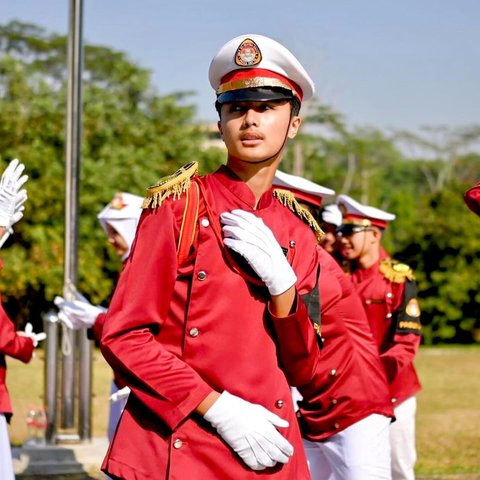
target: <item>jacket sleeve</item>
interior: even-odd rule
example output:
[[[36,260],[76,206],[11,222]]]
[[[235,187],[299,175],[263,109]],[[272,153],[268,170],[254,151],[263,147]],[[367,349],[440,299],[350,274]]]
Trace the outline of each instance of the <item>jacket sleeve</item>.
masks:
[[[30,361],[33,355],[34,347],[33,342],[31,338],[24,337],[17,334],[13,322],[9,319],[0,302],[0,354],[7,355],[26,363]]]
[[[290,385],[300,387],[309,383],[315,374],[319,362],[321,341],[320,330],[321,321],[320,316],[319,281],[320,269],[316,251],[309,264],[306,273],[295,272],[302,276],[297,283],[297,292],[293,312],[288,316],[283,318],[274,316],[269,309],[269,313],[276,336],[278,354],[282,368]],[[308,298],[309,302],[308,307],[303,300]]]
[[[270,313],[277,341],[278,353],[282,368],[290,385],[299,387],[305,385],[310,382],[315,373],[317,365],[319,353],[319,349],[317,343],[317,335],[308,315],[307,308],[297,293],[295,312],[286,317],[277,317]]]
[[[94,340],[98,344],[102,336],[103,328],[106,316],[106,313],[100,313],[96,318],[94,323],[92,327],[87,329],[87,336],[90,340]]]
[[[401,299],[401,304],[392,312],[391,339],[390,347],[381,355],[381,359],[386,371],[389,382],[394,380],[402,370],[413,362],[421,342],[420,309],[418,305],[416,283],[412,280],[408,280],[398,285],[398,291],[396,298]]]
[[[173,430],[185,419],[213,389],[187,364],[175,355],[165,349],[156,337],[168,315],[170,301],[175,284],[177,271],[176,250],[176,239],[178,232],[171,202],[167,201],[156,210],[147,210],[142,214],[131,254],[120,276],[108,311],[104,320],[100,344],[103,355],[115,371],[128,383],[133,395]]]

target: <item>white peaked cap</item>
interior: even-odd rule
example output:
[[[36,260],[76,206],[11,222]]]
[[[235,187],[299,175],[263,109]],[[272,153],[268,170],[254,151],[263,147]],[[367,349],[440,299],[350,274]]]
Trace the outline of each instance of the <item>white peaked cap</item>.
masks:
[[[277,170],[272,185],[287,189],[293,192],[297,199],[319,206],[324,198],[329,198],[335,195],[335,191],[329,188],[322,186],[302,177],[290,174]]]
[[[329,224],[334,225],[338,227],[342,224],[342,214],[340,210],[336,204],[331,204],[324,207],[321,216],[322,221]]]
[[[384,229],[387,225],[387,222],[394,220],[397,217],[393,214],[374,207],[362,204],[348,196],[343,194],[338,196],[336,202],[343,215],[343,223],[356,223],[356,220],[369,220],[371,224]]]
[[[218,95],[228,91],[259,87],[273,87],[277,86],[289,89],[297,95],[300,101],[307,100],[313,96],[315,89],[313,81],[295,56],[285,47],[278,42],[266,36],[255,34],[245,34],[234,38],[222,46],[211,62],[209,69],[209,79],[211,85]],[[226,75],[236,72],[233,77],[226,79]],[[295,85],[292,89],[292,81]],[[235,77],[238,72],[239,78]]]
[[[128,251],[122,258],[124,261],[128,256],[135,237],[136,230],[142,211],[143,197],[124,192],[117,192],[109,204],[104,207],[97,217],[102,227],[108,236],[107,224],[109,225],[119,233],[125,240],[128,246]]]

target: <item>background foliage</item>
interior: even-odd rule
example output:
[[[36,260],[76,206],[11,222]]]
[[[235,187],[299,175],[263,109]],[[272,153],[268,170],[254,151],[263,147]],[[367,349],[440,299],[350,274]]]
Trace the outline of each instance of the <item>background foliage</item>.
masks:
[[[455,129],[442,126],[429,126],[416,133],[401,131],[384,132],[374,128],[350,128],[343,116],[326,105],[311,102],[305,117],[302,134],[288,145],[282,169],[308,178],[365,202],[396,213],[398,218],[391,226],[385,240],[386,247],[397,258],[410,264],[416,270],[422,302],[426,343],[480,341],[480,220],[464,207],[462,196],[467,187],[479,181],[480,157],[478,150],[480,127],[474,125]],[[222,149],[206,147],[206,127],[195,123],[195,106],[189,103],[189,91],[162,96],[153,88],[149,71],[135,64],[124,53],[96,45],[86,45],[84,53],[84,107],[80,199],[79,254],[79,290],[96,303],[107,303],[120,265],[109,249],[95,216],[117,191],[127,191],[142,195],[146,186],[191,160],[199,161],[202,172],[212,171],[225,159]],[[0,279],[0,287],[7,310],[20,324],[29,319],[40,330],[42,314],[50,309],[53,297],[63,289],[65,105],[66,101],[66,38],[47,32],[39,26],[12,22],[0,27],[0,170],[4,169],[12,158],[19,157],[27,166],[29,199],[24,219],[15,226],[15,233],[1,251],[5,266]]]

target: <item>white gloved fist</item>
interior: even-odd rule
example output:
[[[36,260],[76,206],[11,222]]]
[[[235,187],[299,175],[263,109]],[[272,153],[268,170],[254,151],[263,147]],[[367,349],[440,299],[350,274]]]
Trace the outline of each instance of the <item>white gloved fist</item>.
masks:
[[[13,159],[10,163],[0,178],[0,226],[7,228],[11,227],[14,214],[18,212],[20,208],[27,199],[26,190],[21,190],[22,187],[28,179],[27,175],[22,176],[25,166],[16,159]]]
[[[107,311],[104,307],[91,305],[84,297],[79,295],[80,300],[68,301],[59,296],[55,297],[54,302],[59,309],[58,318],[61,322],[65,324],[68,328],[76,330],[84,328],[89,328],[93,326],[99,314],[104,313]]]
[[[265,224],[262,219],[249,212],[237,209],[230,212],[224,212],[220,216],[223,225],[224,241],[225,245],[243,256],[267,287],[271,295],[281,295],[296,283],[297,278],[272,232]]]
[[[45,340],[47,337],[46,333],[42,332],[38,333],[34,333],[33,331],[33,327],[31,323],[27,323],[24,331],[18,331],[17,334],[24,337],[31,338],[35,347],[38,346],[38,342]]]
[[[262,406],[251,403],[224,391],[217,400],[204,415],[205,419],[212,425],[227,444],[241,457],[245,464],[253,470],[263,470],[268,467],[272,467],[277,463],[287,463],[293,452],[293,447],[278,431],[275,427],[288,427],[289,423],[268,410]]]
[[[109,398],[111,403],[115,403],[120,401],[128,397],[131,391],[129,387],[123,387],[123,388],[112,394],[111,394]]]

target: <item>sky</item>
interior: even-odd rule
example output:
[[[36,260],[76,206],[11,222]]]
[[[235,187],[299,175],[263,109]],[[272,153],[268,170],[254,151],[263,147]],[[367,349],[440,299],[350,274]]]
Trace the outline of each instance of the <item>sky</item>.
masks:
[[[343,114],[349,126],[371,127],[416,130],[424,126],[438,126],[461,127],[480,123],[480,2],[476,0],[406,0],[398,1],[374,0],[265,0],[241,3],[209,0],[84,0],[84,42],[107,46],[126,52],[134,62],[152,71],[152,81],[161,95],[179,91],[195,91],[190,101],[197,105],[197,119],[215,122],[214,95],[208,81],[208,69],[210,61],[223,44],[237,35],[256,33],[270,36],[283,44],[295,54],[315,82],[317,98]],[[15,19],[43,26],[50,32],[67,34],[68,28],[69,0],[0,0],[0,25]]]

